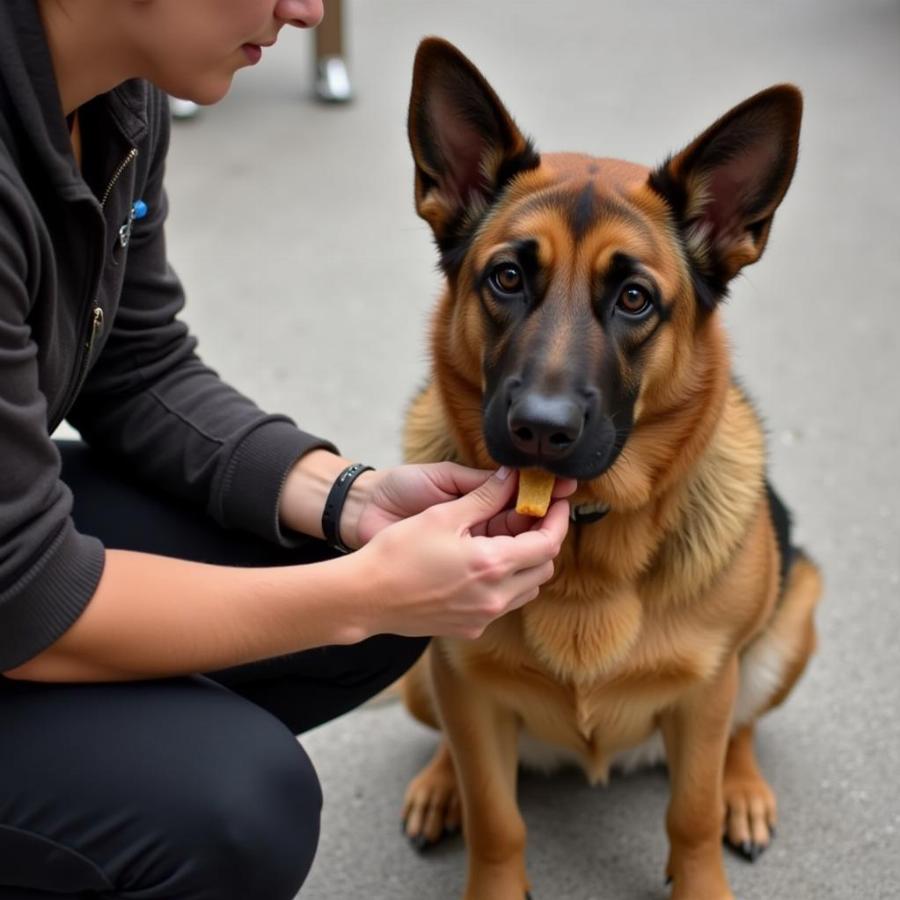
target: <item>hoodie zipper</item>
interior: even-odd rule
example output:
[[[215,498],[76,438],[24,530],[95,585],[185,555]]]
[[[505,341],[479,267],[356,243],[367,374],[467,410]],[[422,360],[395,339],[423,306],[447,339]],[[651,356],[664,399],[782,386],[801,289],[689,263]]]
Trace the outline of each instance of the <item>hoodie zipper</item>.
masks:
[[[71,389],[67,393],[65,401],[60,408],[59,417],[50,430],[55,430],[68,411],[70,405],[80,390],[87,375],[94,347],[97,339],[102,332],[104,324],[104,311],[95,300],[90,313],[89,322],[89,331],[83,346],[84,352],[75,370],[77,374]],[[139,149],[132,147],[113,174],[100,200],[100,209],[105,211],[105,206],[116,184],[128,167],[134,162],[138,155]],[[105,264],[105,251],[103,257]]]
[[[128,154],[123,160],[112,176],[100,201],[101,209],[104,209],[107,202],[115,185],[124,172],[135,159],[138,155],[138,148],[132,148]]]

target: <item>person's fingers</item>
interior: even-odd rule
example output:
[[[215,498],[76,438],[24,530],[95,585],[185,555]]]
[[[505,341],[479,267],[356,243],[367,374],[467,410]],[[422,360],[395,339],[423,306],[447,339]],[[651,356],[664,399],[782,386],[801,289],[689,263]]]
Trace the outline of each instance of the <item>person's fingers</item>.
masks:
[[[518,574],[552,559],[558,554],[568,526],[568,502],[561,499],[552,505],[546,517],[531,527],[515,535],[501,534],[493,536],[481,536],[474,539],[485,542],[484,550],[492,559],[504,561],[501,571]]]
[[[552,498],[557,499],[570,496],[578,488],[578,481],[575,479],[557,477],[553,487]]]
[[[538,596],[541,586],[551,579],[555,571],[553,561],[548,561],[530,569],[519,572],[511,579],[510,584],[512,599],[507,607],[507,611],[516,609],[534,599]]]
[[[536,587],[540,587],[552,578],[555,572],[555,563],[551,560],[549,560],[522,573],[519,573],[517,577],[521,577],[523,581],[530,582]]]
[[[506,612],[510,612],[520,608],[536,599],[540,593],[540,587],[534,587],[519,595],[514,598],[509,605]]]
[[[447,500],[455,499],[468,494],[477,489],[494,474],[494,470],[477,469],[450,462],[427,464],[421,466],[421,471],[438,491],[444,494]]]
[[[534,518],[517,513],[514,509],[508,509],[501,512],[486,522],[472,527],[471,532],[473,536],[495,537],[500,536],[514,536],[524,531],[531,529],[535,522]]]
[[[444,500],[452,500],[471,493],[482,485],[494,474],[493,470],[476,469],[451,462],[441,462],[415,467],[429,480],[436,491],[444,495]],[[569,496],[577,489],[578,484],[577,480],[568,478],[556,478],[551,498],[556,499]]]
[[[542,531],[561,544],[568,531],[571,515],[571,506],[567,499],[562,498],[552,501],[547,513],[543,519],[533,520],[531,531]]]
[[[509,546],[505,548],[506,555],[513,571],[518,572],[540,564],[557,555],[567,532],[569,523],[569,504],[565,499],[553,502],[545,518],[536,521],[530,529],[517,534],[510,538]],[[493,538],[498,541],[503,538]]]
[[[474,490],[453,502],[443,505],[443,509],[452,517],[458,526],[469,528],[477,527],[495,516],[508,506],[516,488],[517,478],[513,470],[502,467]]]
[[[495,537],[503,535],[515,536],[527,530],[536,530],[540,528],[544,520],[520,514],[513,509],[506,509],[486,522],[473,527],[471,531],[472,535]],[[554,489],[554,499],[562,499],[570,495],[577,485],[575,480],[560,480],[562,494],[556,497],[556,489]]]

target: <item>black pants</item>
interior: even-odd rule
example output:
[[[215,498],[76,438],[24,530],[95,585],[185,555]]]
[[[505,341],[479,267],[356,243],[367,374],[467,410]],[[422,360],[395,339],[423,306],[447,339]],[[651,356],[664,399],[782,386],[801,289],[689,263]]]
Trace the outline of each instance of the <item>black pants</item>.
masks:
[[[40,684],[0,679],[0,900],[46,900],[63,897],[155,900],[291,900],[309,872],[318,839],[321,791],[313,766],[294,736],[353,708],[399,677],[421,653],[427,641],[380,635],[351,647],[327,647],[200,676],[110,684]],[[327,558],[329,551],[318,541],[291,552],[245,535],[221,531],[205,517],[143,491],[77,443],[62,444],[64,477],[76,496],[74,516],[80,530],[101,537],[108,546],[232,565],[292,564]]]

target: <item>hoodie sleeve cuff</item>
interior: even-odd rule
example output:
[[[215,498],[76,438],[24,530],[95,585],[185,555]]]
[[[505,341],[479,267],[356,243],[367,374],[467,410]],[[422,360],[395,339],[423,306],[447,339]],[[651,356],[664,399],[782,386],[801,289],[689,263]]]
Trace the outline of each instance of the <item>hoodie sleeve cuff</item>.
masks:
[[[79,617],[96,591],[105,564],[105,551],[101,542],[95,538],[77,533],[71,520],[67,520],[62,530],[42,556],[40,561],[18,582],[0,596],[0,672],[14,668],[26,662],[54,643]]]
[[[212,510],[213,517],[225,527],[243,529],[285,547],[293,547],[309,539],[281,528],[278,512],[280,495],[289,471],[300,457],[314,449],[321,448],[337,453],[337,448],[328,441],[301,431],[286,420],[267,421],[255,429],[241,441],[232,456],[225,473],[217,502]]]

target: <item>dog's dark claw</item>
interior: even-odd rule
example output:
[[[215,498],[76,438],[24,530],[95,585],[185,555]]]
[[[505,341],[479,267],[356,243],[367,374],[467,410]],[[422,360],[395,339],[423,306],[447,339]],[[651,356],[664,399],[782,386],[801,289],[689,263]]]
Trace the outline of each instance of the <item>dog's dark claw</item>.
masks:
[[[526,891],[525,896],[525,900],[533,900],[531,893]]]
[[[430,843],[427,837],[423,833],[409,838],[411,845],[417,852],[422,853],[429,848]]]
[[[667,887],[671,885],[673,881],[673,879],[671,875],[666,875],[665,882],[665,886],[668,886]]]
[[[745,841],[738,844],[733,844],[727,842],[730,847],[744,859],[753,864],[762,854],[767,849],[767,845],[763,844],[758,844],[751,841]]]

